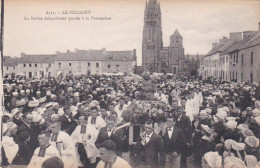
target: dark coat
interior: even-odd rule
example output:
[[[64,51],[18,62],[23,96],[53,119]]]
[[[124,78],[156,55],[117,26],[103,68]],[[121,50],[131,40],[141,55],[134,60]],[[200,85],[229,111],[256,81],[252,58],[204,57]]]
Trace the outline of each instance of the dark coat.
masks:
[[[215,129],[215,131],[217,134],[216,138],[215,139],[216,144],[221,143],[221,136],[225,133],[226,129],[226,128],[223,123],[224,122],[219,122],[214,125]]]
[[[19,119],[13,118],[13,121],[18,127],[23,123],[21,119]]]
[[[185,115],[182,115],[179,122],[177,119],[176,124],[175,126],[183,130],[183,132],[185,136],[186,142],[189,143],[191,142],[192,136],[192,131],[191,122],[189,117]]]
[[[236,130],[232,131],[233,130],[226,130],[224,134],[223,135],[224,140],[231,139],[235,140],[235,141],[239,142],[240,138],[240,136]]]
[[[122,149],[124,146],[124,145],[123,141],[124,135],[122,130],[115,131],[117,132],[114,134],[112,132],[110,137],[108,136],[107,127],[102,127],[104,128],[101,128],[97,137],[95,144],[98,149],[100,145],[100,144],[104,142],[106,140],[113,140],[111,141],[115,142],[117,151],[117,155],[121,156],[122,154]]]
[[[260,86],[257,86],[255,92],[255,96],[256,100],[260,100]]]
[[[64,115],[62,116],[59,117],[59,118],[62,124],[61,125],[61,130],[64,131],[70,135],[71,135],[73,131],[74,131],[77,126],[77,122],[70,116],[70,120],[72,121],[69,121],[67,117]]]
[[[165,159],[164,144],[163,140],[161,136],[156,134],[157,133],[153,133],[148,143],[144,145],[141,142],[141,137],[137,142],[137,143],[134,147],[135,165],[137,166],[140,165],[146,165],[151,167],[149,168],[163,168],[165,163]]]
[[[168,131],[166,131],[163,135],[162,134],[162,133],[159,134],[162,135],[162,137],[164,142],[165,153],[169,153],[176,152],[179,154],[183,152],[184,147],[186,143],[185,137],[183,131],[180,129],[176,127],[175,127],[172,134],[171,138],[169,138]]]
[[[38,140],[38,136],[41,130],[39,126],[32,123],[30,127],[28,127],[24,122],[19,126],[21,127],[18,127],[16,135],[17,135],[18,138],[19,136],[19,134],[26,131],[30,134],[30,142],[29,142],[31,149],[32,152],[34,152],[34,151],[39,145]],[[19,139],[18,140],[19,142]]]
[[[27,143],[23,142],[19,142],[18,147],[19,145],[19,149],[17,154],[12,163],[14,165],[28,165],[31,159],[33,153],[32,152],[30,147]]]

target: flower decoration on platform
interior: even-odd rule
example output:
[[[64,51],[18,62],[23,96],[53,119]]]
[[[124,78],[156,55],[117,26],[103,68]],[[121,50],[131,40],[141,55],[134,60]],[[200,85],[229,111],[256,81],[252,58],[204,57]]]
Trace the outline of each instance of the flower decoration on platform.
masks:
[[[127,122],[131,122],[134,124],[144,124],[146,119],[150,118],[155,122],[162,122],[166,121],[167,116],[167,112],[166,110],[168,106],[168,105],[162,102],[156,101],[133,101],[128,107],[122,114],[123,119]]]

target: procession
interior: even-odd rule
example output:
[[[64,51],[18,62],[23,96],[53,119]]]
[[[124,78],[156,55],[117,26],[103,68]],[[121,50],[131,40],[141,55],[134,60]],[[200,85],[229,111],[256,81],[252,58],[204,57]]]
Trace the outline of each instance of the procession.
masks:
[[[161,168],[178,167],[185,168],[189,165],[186,161],[191,159],[195,162],[193,167],[214,168],[247,168],[255,168],[260,166],[260,150],[259,146],[260,130],[260,90],[259,83],[239,83],[223,81],[212,78],[203,79],[196,77],[180,76],[174,75],[170,76],[166,74],[159,76],[145,73],[141,76],[115,75],[91,75],[69,76],[61,78],[46,78],[27,80],[22,77],[4,79],[4,107],[2,133],[2,167],[9,167],[22,166],[30,168],[48,168],[48,164],[51,168],[101,168],[105,167]]]

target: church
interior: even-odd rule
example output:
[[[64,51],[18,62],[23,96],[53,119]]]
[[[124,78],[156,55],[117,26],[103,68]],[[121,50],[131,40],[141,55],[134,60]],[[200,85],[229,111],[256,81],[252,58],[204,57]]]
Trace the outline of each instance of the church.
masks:
[[[156,72],[164,72],[176,74],[179,74],[183,72],[183,68],[185,57],[184,58],[183,38],[177,29],[175,31],[170,37],[170,45],[167,47],[163,47],[162,30],[161,12],[160,3],[156,0],[149,0],[148,2],[146,1],[144,16],[143,39],[142,44],[142,65],[143,71]]]

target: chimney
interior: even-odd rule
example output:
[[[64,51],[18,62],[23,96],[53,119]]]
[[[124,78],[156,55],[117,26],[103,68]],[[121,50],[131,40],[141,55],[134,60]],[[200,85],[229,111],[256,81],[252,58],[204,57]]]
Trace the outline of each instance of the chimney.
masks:
[[[23,52],[21,52],[21,57],[24,57],[25,55],[25,53]]]
[[[69,51],[71,50],[67,50],[67,53],[71,52]]]
[[[104,54],[106,53],[106,49],[104,48],[102,48],[103,55]]]
[[[78,53],[78,49],[76,47],[75,49],[75,53]]]
[[[223,37],[223,38],[219,40],[220,45],[221,44],[225,44],[228,40],[228,38],[224,36]]]
[[[133,49],[133,58],[136,59],[137,58],[136,55],[136,49]]]
[[[246,39],[247,38],[254,33],[256,32],[254,31],[244,31],[243,34],[243,39]]]
[[[213,49],[218,47],[220,45],[217,43],[212,43],[212,47]]]
[[[258,22],[258,31],[260,31],[260,22]]]
[[[242,39],[242,32],[231,32],[230,35],[230,40],[233,41],[237,41]]]

